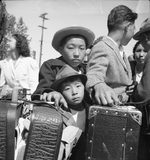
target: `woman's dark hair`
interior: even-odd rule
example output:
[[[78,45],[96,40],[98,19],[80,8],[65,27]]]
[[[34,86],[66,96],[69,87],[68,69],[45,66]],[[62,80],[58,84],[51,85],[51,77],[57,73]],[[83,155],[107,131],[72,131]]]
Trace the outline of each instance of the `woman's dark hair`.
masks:
[[[13,34],[13,36],[16,40],[16,48],[20,56],[21,55],[24,57],[29,57],[30,55],[30,51],[28,41],[26,37],[20,34]]]
[[[136,49],[139,45],[140,44],[142,43],[139,41],[137,42],[136,42],[133,48],[133,54],[135,54]]]
[[[131,9],[126,6],[122,5],[120,5],[112,9],[108,17],[107,24],[107,25],[109,32],[113,30],[118,29],[122,23],[126,21],[129,22],[134,23],[137,18],[137,13],[133,12]]]

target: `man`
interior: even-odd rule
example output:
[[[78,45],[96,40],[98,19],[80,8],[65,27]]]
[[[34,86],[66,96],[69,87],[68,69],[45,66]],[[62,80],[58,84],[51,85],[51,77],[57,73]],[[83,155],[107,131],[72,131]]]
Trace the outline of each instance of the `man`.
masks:
[[[51,86],[55,79],[57,72],[61,69],[64,64],[68,64],[69,65],[76,70],[80,72],[85,73],[85,67],[83,63],[82,63],[84,59],[86,53],[86,49],[93,43],[95,37],[94,33],[90,30],[86,28],[78,26],[71,26],[73,27],[68,27],[60,30],[56,32],[53,38],[52,43],[53,48],[57,51],[63,56],[60,57],[55,59],[51,59],[43,63],[40,70],[39,77],[39,84],[37,88],[32,97],[33,100],[38,99],[37,95],[41,95],[40,99],[43,100],[51,101],[55,100],[56,105],[60,105],[58,104],[61,103],[67,108],[67,104],[62,95],[58,92],[51,90]]]
[[[130,65],[125,55],[124,56],[123,46],[126,46],[133,36],[134,35],[135,25],[135,21],[137,18],[137,14],[127,7],[122,5],[119,5],[111,10],[110,14],[109,14],[107,23],[108,29],[108,36],[105,36],[101,38],[100,39],[92,48],[88,64],[87,65],[87,75],[88,79],[87,84],[87,88],[90,92],[94,93],[94,97],[96,101],[98,104],[107,105],[111,105],[115,103],[119,103],[119,100],[125,102],[128,100],[128,96],[125,91],[127,86],[132,84],[131,71]]]
[[[142,25],[139,31],[135,34],[133,38],[136,40],[139,40],[147,52],[148,52],[146,58],[145,57],[145,62],[143,70],[143,75],[139,85],[138,84],[136,92],[134,96],[135,97],[134,99],[135,101],[139,101],[147,99],[150,99],[150,18],[147,18],[142,24]]]

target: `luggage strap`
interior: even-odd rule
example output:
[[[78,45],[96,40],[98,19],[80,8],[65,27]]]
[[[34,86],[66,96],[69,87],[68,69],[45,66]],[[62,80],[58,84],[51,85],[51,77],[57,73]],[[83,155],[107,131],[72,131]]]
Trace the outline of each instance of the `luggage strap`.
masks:
[[[7,115],[7,127],[6,131],[7,135],[7,141],[6,139],[7,143],[6,157],[8,157],[5,159],[9,160],[12,160],[14,156],[15,138],[15,133],[16,117],[16,109],[15,107],[10,105],[11,104],[6,104],[8,108]]]
[[[41,106],[42,104],[42,107],[49,107],[54,109],[60,113],[62,115],[63,119],[63,122],[67,127],[71,121],[72,124],[73,122],[72,114],[69,112],[69,109],[66,111],[61,108],[61,104],[60,106],[53,105],[55,104],[52,102],[48,102],[36,100],[35,101],[25,100],[21,100],[25,103],[28,103],[38,105],[36,106]]]

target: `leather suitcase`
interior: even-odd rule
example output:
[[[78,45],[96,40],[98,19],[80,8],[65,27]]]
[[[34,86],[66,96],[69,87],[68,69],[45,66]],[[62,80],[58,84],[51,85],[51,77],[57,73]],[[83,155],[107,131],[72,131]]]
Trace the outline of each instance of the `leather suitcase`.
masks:
[[[139,110],[132,106],[121,106],[115,107],[95,106],[91,106],[89,110],[89,126],[88,130],[87,151],[87,160],[137,160],[138,152],[138,147],[140,131],[140,128],[142,120],[142,114]]]
[[[29,130],[29,134],[27,139],[27,143],[24,156],[24,160],[57,160],[59,151],[62,133],[63,127],[62,115],[51,105],[40,103],[39,104],[35,103],[33,106],[33,112],[31,115],[31,122]]]
[[[15,103],[10,101],[2,100],[0,102],[0,160],[14,160],[15,142],[15,128],[17,124],[17,121],[20,115],[21,109],[21,104]]]

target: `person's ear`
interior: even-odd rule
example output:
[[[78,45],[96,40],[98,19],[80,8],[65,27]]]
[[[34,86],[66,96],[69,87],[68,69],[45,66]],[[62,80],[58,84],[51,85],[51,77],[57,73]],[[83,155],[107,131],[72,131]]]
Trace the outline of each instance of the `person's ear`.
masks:
[[[127,32],[129,27],[131,24],[130,22],[127,22],[124,28],[124,32],[126,33]]]

